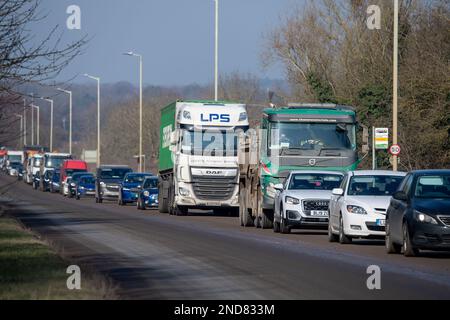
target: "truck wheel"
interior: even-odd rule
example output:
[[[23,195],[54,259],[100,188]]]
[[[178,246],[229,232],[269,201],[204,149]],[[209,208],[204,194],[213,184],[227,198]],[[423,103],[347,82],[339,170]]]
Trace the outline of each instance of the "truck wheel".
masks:
[[[249,211],[247,205],[247,200],[246,195],[248,192],[245,188],[244,184],[242,183],[240,184],[239,203],[239,214],[240,222],[241,226],[246,227],[248,227],[253,226],[254,222],[252,218],[249,213]]]
[[[164,197],[165,185],[167,184],[163,181],[161,181],[159,182],[158,191],[158,209],[160,213],[168,213],[168,199]]]

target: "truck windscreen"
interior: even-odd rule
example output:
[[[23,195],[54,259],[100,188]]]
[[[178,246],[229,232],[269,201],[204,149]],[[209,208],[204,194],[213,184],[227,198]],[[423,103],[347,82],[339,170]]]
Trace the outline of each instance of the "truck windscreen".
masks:
[[[322,150],[356,150],[356,126],[353,124],[319,123],[272,123],[270,127],[269,136],[269,147],[272,152],[279,150],[280,154],[285,150],[294,150],[299,152],[304,151],[316,151],[318,155]]]
[[[22,156],[18,155],[8,155],[8,160],[11,162],[21,162],[22,160]]]
[[[181,145],[181,152],[185,154],[204,156],[223,156],[230,157],[237,156],[238,137],[238,133],[233,131],[221,131],[213,130],[195,131],[183,130]]]
[[[51,157],[46,157],[45,167],[50,168],[60,168],[65,160],[70,159],[67,157],[53,157],[49,156]]]

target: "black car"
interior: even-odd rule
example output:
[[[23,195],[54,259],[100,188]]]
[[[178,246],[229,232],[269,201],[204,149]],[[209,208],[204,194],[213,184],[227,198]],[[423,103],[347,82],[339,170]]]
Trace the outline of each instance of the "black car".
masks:
[[[104,165],[106,166],[101,166],[97,169],[95,187],[95,195],[96,203],[101,203],[105,200],[110,200],[117,201],[119,197],[120,184],[121,184],[124,178],[127,173],[132,172],[132,169],[127,166],[113,165]]]
[[[92,176],[93,178],[93,174],[92,173],[84,172],[78,172],[78,171],[72,174],[70,183],[68,185],[68,196],[69,198],[73,198],[75,195],[76,197],[77,185],[81,178],[81,177],[88,176]]]
[[[41,189],[44,192],[50,191],[51,177],[53,174],[54,170],[52,169],[53,170],[48,170],[45,172],[42,180]]]
[[[58,170],[52,170],[48,172],[50,172],[49,191],[52,193],[59,192],[60,190],[60,170],[56,169]]]
[[[400,253],[402,250],[405,256],[414,256],[418,254],[420,249],[427,250],[450,250],[450,170],[429,170],[425,171],[415,171],[408,174],[391,200],[390,205],[387,211],[386,224],[386,248],[388,253]]]

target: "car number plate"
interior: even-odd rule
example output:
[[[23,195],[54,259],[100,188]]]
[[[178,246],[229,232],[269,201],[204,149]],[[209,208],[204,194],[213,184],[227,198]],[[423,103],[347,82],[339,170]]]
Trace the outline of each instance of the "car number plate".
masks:
[[[312,210],[311,212],[311,216],[320,216],[324,217],[323,216],[327,217],[328,215],[328,211],[322,211]]]
[[[376,225],[379,226],[385,226],[386,224],[386,220],[384,219],[377,219],[376,221]]]

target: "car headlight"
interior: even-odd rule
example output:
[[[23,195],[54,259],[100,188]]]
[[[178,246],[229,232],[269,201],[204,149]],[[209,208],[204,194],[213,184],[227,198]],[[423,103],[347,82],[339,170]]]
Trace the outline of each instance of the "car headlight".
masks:
[[[100,182],[100,186],[104,187],[107,185],[103,182]]]
[[[190,191],[188,189],[181,187],[179,189],[179,194],[182,196],[186,196],[184,197],[190,196]]]
[[[363,208],[359,206],[355,206],[349,205],[347,206],[347,210],[349,213],[358,214],[366,215],[367,213],[367,211]]]
[[[75,187],[77,185],[74,183],[69,184],[73,187]]]
[[[288,196],[286,196],[285,201],[288,204],[296,205],[300,204],[300,200],[296,198]]]
[[[123,191],[130,191],[130,189],[128,188],[122,188]]]
[[[80,190],[84,190],[85,188],[82,186],[79,187]]]
[[[149,196],[149,191],[144,191],[143,194],[146,198],[147,197]]]
[[[419,222],[433,224],[438,224],[437,220],[430,216],[426,214],[422,213],[418,211],[414,211],[414,215],[416,220]]]

